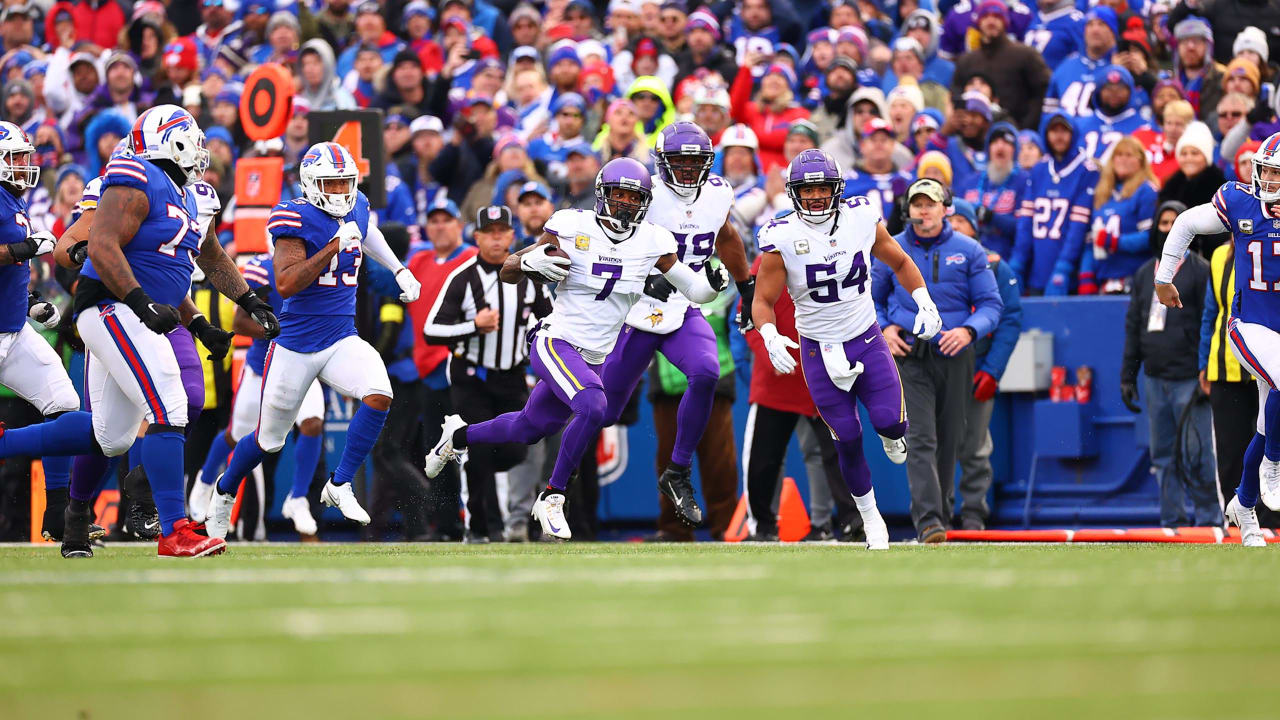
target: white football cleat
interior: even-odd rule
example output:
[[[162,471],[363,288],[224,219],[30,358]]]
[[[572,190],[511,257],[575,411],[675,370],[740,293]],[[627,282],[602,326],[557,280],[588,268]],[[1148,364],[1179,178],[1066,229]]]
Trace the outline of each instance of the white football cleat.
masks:
[[[282,515],[293,522],[295,529],[301,536],[313,536],[317,534],[317,524],[310,511],[309,503],[306,497],[294,497],[290,494],[286,498],[282,508]]]
[[[901,465],[905,463],[907,456],[907,446],[904,438],[891,439],[880,435],[885,453],[888,458],[892,463]]]
[[[457,415],[448,415],[442,425],[441,438],[427,455],[424,464],[424,469],[428,478],[435,478],[443,469],[448,462],[456,460],[460,462],[466,453],[465,449],[460,451],[454,449],[452,441],[454,433],[468,424]]]
[[[1280,461],[1271,461],[1264,457],[1259,467],[1260,479],[1260,491],[1261,499],[1266,506],[1274,511],[1280,511]]]
[[[543,532],[547,535],[566,540],[572,537],[571,531],[564,516],[563,507],[565,500],[565,495],[557,493],[548,495],[543,492],[533,504],[531,515],[540,522]]]
[[[326,506],[338,508],[345,517],[362,525],[367,525],[371,522],[371,518],[356,499],[350,483],[338,485],[333,484],[332,475],[322,491],[321,500]]]
[[[870,550],[889,550],[889,536],[887,525],[876,508],[866,513],[862,513],[863,525],[866,538],[866,547]]]
[[[231,519],[231,515],[235,500],[235,494],[225,494],[214,488],[208,508],[206,519],[206,532],[209,537],[221,539],[225,539],[229,532]]]
[[[198,473],[189,495],[188,502],[188,515],[193,522],[204,522],[208,516],[211,499],[214,492],[214,483],[207,484],[203,482],[202,473]]]
[[[1249,547],[1266,547],[1265,537],[1260,528],[1255,509],[1243,507],[1237,496],[1233,495],[1225,511],[1225,516],[1228,522],[1240,528],[1242,541],[1242,545]]]

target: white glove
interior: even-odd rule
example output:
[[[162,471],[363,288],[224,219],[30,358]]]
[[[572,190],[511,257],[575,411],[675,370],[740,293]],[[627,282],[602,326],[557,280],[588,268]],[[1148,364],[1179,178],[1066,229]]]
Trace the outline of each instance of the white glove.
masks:
[[[922,287],[912,292],[912,296],[918,307],[918,311],[914,325],[913,334],[923,340],[930,340],[942,330],[942,320],[936,306],[929,295],[927,288]]]
[[[402,291],[400,298],[401,302],[411,303],[417,300],[420,294],[421,285],[407,268],[401,268],[395,272],[395,278]]]
[[[758,328],[773,366],[780,374],[790,374],[795,370],[796,360],[789,351],[793,349],[798,349],[799,345],[788,337],[780,335],[773,323],[768,323]]]
[[[52,329],[57,327],[60,322],[61,317],[57,306],[50,302],[42,300],[33,304],[29,307],[28,316],[40,324],[47,329]]]
[[[52,234],[47,231],[38,231],[30,234],[28,238],[36,243],[35,256],[44,255],[53,251],[56,244],[56,239]]]
[[[721,292],[729,285],[731,278],[726,268],[721,264],[713,264],[708,262],[705,266],[704,271],[709,284],[715,292]]]
[[[359,229],[358,225],[353,221],[347,221],[340,226],[335,237],[339,240],[340,247],[340,251],[345,252],[349,252],[354,251],[360,248],[363,236]]]
[[[549,244],[541,244],[521,256],[520,265],[521,270],[527,273],[532,273],[540,275],[551,282],[559,282],[568,277],[568,266],[572,263],[568,258],[548,256],[547,252],[549,248]]]

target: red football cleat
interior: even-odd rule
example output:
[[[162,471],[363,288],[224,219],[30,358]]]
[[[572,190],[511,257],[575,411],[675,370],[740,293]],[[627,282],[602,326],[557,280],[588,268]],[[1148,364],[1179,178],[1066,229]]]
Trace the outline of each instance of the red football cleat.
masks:
[[[224,540],[200,535],[195,532],[193,524],[189,520],[184,518],[175,523],[173,532],[160,538],[158,545],[158,557],[191,558],[220,554],[226,550],[226,544]]]

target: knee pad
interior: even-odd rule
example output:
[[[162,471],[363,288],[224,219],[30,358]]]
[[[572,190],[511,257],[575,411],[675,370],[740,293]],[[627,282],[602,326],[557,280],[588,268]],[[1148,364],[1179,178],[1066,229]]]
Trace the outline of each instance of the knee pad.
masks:
[[[908,423],[906,420],[885,426],[880,426],[876,428],[877,433],[883,437],[895,440],[905,437],[908,427]]]
[[[587,387],[577,393],[571,401],[570,406],[574,414],[582,417],[591,425],[597,427],[603,427],[607,412],[607,398],[602,388],[596,387]]]

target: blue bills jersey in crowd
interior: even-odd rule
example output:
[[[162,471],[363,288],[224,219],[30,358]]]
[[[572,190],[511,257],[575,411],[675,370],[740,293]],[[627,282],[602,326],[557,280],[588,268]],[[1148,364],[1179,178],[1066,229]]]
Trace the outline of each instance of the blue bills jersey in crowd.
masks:
[[[0,332],[7,333],[20,331],[24,325],[27,317],[27,295],[30,276],[29,263],[25,261],[0,267]],[[0,189],[0,244],[10,244],[24,241],[30,233],[26,202],[5,189]]]
[[[1001,184],[992,183],[987,172],[970,177],[964,185],[956,184],[956,194],[976,206],[983,206],[992,211],[990,219],[982,224],[978,241],[987,249],[1007,259],[1011,256],[1017,229],[1017,214],[1022,202],[1022,196],[1026,189],[1027,172],[1016,167]]]
[[[1074,7],[1070,6],[1048,12],[1038,12],[1024,36],[1023,42],[1040,53],[1049,68],[1055,68],[1070,55],[1084,50],[1084,40],[1083,36],[1085,21],[1083,13]]]
[[[867,197],[873,208],[879,212],[882,221],[887,218],[889,213],[894,212],[894,200],[905,193],[912,180],[910,175],[901,171],[879,174],[874,174],[853,169],[845,177],[844,200],[858,195]]]
[[[1280,333],[1280,219],[1273,217],[1249,185],[1232,182],[1222,186],[1211,201],[1221,220],[1232,233],[1235,247],[1236,296],[1233,302],[1232,315],[1240,321],[1264,326]]]
[[[257,291],[261,288],[269,289],[264,299],[275,309],[282,309],[284,301],[276,288],[272,257],[265,253],[254,256],[241,268],[242,274],[250,289]],[[254,339],[246,355],[245,361],[260,378],[263,374],[263,366],[270,341],[263,339]]]
[[[1101,164],[1109,160],[1111,150],[1122,137],[1133,134],[1139,130],[1150,128],[1151,124],[1133,105],[1116,115],[1108,116],[1096,111],[1077,118],[1077,137],[1083,148],[1084,152]]]
[[[1010,263],[1032,290],[1066,294],[1070,288],[1062,286],[1075,278],[1084,241],[1092,215],[1093,195],[1099,176],[1096,166],[1086,154],[1079,150],[1066,162],[1058,164],[1051,155],[1031,169],[1023,195],[1014,251]],[[1050,283],[1058,285],[1050,291]]]
[[[1106,281],[1122,281],[1129,277],[1151,257],[1150,233],[1157,204],[1158,191],[1152,183],[1142,183],[1129,197],[1123,197],[1119,188],[1099,207],[1095,209],[1082,257],[1080,278],[1082,284],[1094,279],[1104,292],[1109,292]],[[1104,247],[1098,248],[1096,242],[1100,233],[1105,235]]]
[[[281,333],[275,342],[295,352],[310,353],[327,348],[342,338],[356,334],[355,322],[357,277],[363,259],[361,250],[339,252],[334,255],[328,267],[313,283],[296,294],[284,300],[280,317]],[[313,206],[302,197],[276,205],[268,219],[267,228],[277,246],[282,238],[291,237],[303,240],[307,258],[319,253],[337,234],[339,227],[347,221],[355,221],[363,237],[368,230],[370,214],[369,200],[358,191],[354,209],[342,218],[336,218]]]
[[[1112,63],[1110,54],[1101,60],[1092,60],[1081,51],[1070,56],[1054,69],[1045,96],[1043,109],[1046,114],[1054,110],[1060,110],[1071,116],[1081,116],[1089,114],[1092,110],[1092,100],[1095,90],[1101,83],[1101,71]]]
[[[128,187],[145,192],[149,206],[148,213],[132,239],[121,248],[137,281],[154,302],[178,306],[190,290],[194,259],[199,253],[201,230],[197,222],[198,210],[195,195],[176,185],[158,166],[144,159],[133,157],[118,157],[107,164],[101,185],[103,194],[112,186]],[[80,274],[100,281],[101,277],[88,259]]]

